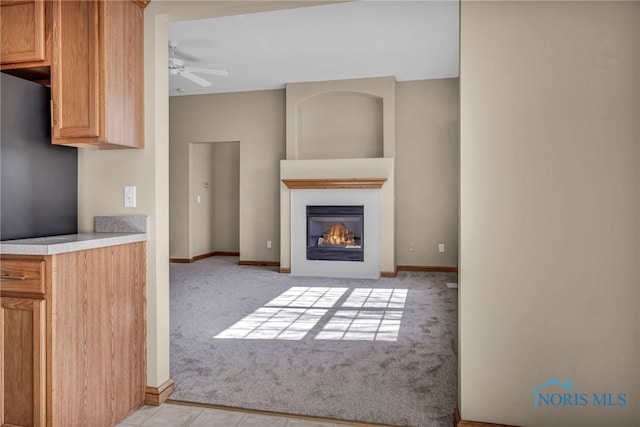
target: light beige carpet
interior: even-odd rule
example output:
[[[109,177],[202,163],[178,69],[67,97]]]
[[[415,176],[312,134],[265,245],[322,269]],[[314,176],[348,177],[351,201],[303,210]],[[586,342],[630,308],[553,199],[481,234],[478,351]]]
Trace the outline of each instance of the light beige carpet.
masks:
[[[268,268],[236,266],[237,257],[212,257],[190,264],[171,264],[171,375],[177,386],[173,399],[237,407],[395,425],[418,426],[450,426],[457,398],[457,290],[447,288],[446,282],[457,282],[457,275],[452,273],[400,272],[397,278],[365,280],[292,277]]]

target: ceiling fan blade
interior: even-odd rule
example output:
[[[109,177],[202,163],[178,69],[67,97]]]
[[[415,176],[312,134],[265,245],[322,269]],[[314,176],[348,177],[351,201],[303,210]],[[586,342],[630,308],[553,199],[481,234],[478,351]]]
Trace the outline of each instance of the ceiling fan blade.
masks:
[[[178,74],[181,76],[203,87],[208,87],[212,85],[212,83],[194,74],[193,74],[189,71],[183,71]]]
[[[215,69],[211,69],[198,67],[189,66],[188,68],[190,72],[196,72],[194,73],[213,75],[219,76],[223,76],[225,77],[229,75],[228,71],[224,70]]]

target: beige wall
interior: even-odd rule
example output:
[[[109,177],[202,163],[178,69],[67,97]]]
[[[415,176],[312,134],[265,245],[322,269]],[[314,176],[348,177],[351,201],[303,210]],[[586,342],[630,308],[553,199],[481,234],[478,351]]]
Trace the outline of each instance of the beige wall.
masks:
[[[458,266],[458,205],[459,181],[459,79],[442,79],[405,82],[398,82],[396,92],[396,219],[396,256],[398,265],[439,266]],[[438,243],[445,243],[445,253],[438,252]],[[409,251],[409,245],[413,245],[413,251]]]
[[[640,426],[640,285],[640,124],[640,2],[463,2],[461,8],[461,165],[460,340],[461,410],[463,419],[531,426]],[[628,393],[626,407],[534,407],[533,388],[551,379],[570,381],[577,393]],[[552,386],[547,391],[561,393],[565,390]]]
[[[188,148],[190,142],[217,142],[240,141],[239,216],[239,250],[241,260],[279,261],[279,255],[279,161],[284,158],[285,146],[284,138],[285,132],[285,96],[283,90],[210,95],[172,97],[170,102],[171,192],[172,201],[171,224],[184,232],[185,218],[189,218],[187,204],[180,201],[183,197],[184,189],[188,187],[189,173]],[[170,249],[173,257],[188,258],[198,254],[193,253],[184,255],[178,250],[184,250],[183,239],[179,235],[176,240],[181,246]],[[268,249],[265,243],[272,240],[272,248]]]
[[[214,181],[214,151],[215,143],[193,143],[188,145],[189,155],[189,184],[188,188],[189,198],[189,225],[190,245],[189,258],[200,255],[212,253],[214,249],[215,236],[214,231],[214,224],[215,220],[214,209],[215,198],[212,185]]]
[[[331,92],[318,95],[306,100],[298,105],[298,159],[345,159],[383,157],[383,104],[381,98],[359,93],[341,92]]]
[[[213,225],[215,238],[214,243],[214,251],[223,252],[239,252],[240,242],[239,243],[240,213],[239,205],[240,197],[240,142],[223,142],[213,144],[213,166],[214,178],[212,183],[214,199],[213,212],[214,221]]]
[[[170,234],[169,240],[170,246],[170,258],[175,259],[187,259],[191,258],[191,251],[190,240],[191,236],[190,225],[190,208],[192,198],[190,194],[189,174],[190,156],[189,142],[188,141],[183,144],[169,144],[169,172],[170,176],[169,183],[170,210],[169,214],[170,222],[169,230]],[[174,138],[173,133],[177,130],[169,125],[169,140]]]

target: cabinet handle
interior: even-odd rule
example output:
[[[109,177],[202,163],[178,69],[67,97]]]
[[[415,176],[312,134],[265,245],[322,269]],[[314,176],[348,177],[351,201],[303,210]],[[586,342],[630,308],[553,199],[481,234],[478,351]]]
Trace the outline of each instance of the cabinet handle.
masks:
[[[0,279],[7,280],[20,280],[24,281],[26,278],[26,276],[25,275],[17,276],[2,274],[0,275]]]

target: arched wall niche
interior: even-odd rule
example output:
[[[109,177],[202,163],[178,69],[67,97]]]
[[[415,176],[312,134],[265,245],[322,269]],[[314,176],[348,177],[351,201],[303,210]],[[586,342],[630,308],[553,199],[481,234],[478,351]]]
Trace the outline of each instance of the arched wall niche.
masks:
[[[297,142],[297,158],[302,160],[325,159],[376,158],[383,157],[383,99],[379,96],[358,92],[336,91],[317,94],[299,101],[297,108],[297,127],[298,133]]]
[[[288,83],[286,91],[287,119],[286,139],[287,152],[285,157],[289,160],[312,160],[333,159],[395,157],[395,97],[396,81],[394,77],[368,78],[318,82]]]

